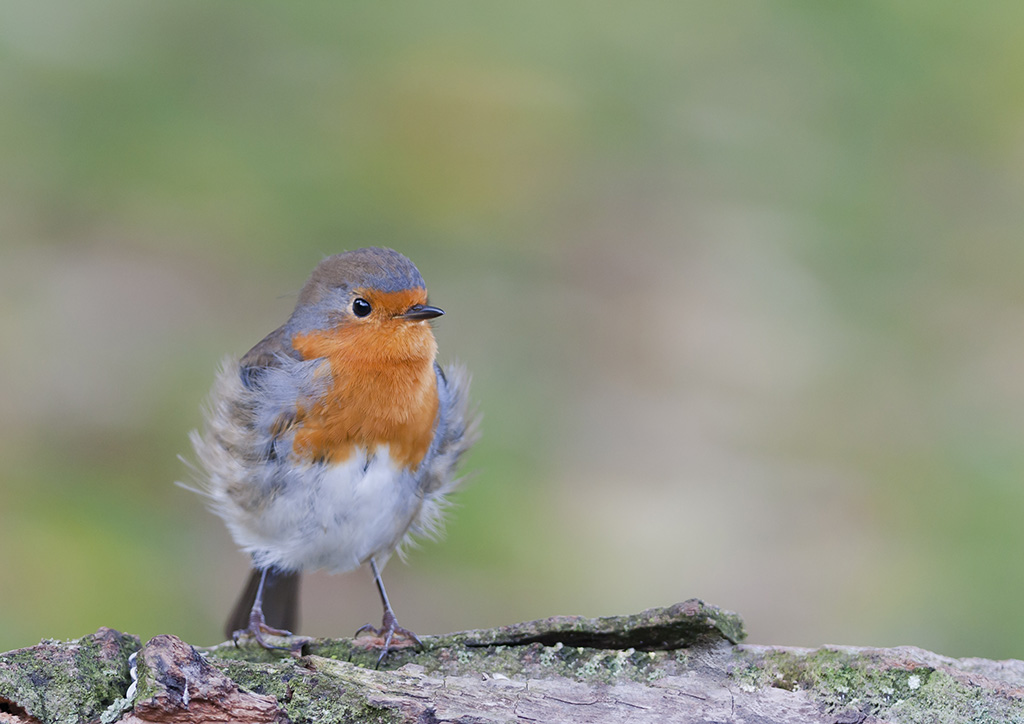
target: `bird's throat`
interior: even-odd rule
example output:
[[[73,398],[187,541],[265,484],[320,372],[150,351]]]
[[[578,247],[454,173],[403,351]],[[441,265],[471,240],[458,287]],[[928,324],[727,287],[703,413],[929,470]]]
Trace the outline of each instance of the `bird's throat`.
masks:
[[[292,339],[293,347],[306,359],[325,358],[324,374],[329,376],[326,395],[299,408],[293,447],[293,454],[303,461],[344,462],[360,447],[372,455],[387,447],[392,460],[404,467],[416,469],[429,450],[438,410],[438,394],[434,363],[436,343],[428,325],[407,323],[382,335],[382,330],[371,328],[337,330],[333,333],[298,335]]]

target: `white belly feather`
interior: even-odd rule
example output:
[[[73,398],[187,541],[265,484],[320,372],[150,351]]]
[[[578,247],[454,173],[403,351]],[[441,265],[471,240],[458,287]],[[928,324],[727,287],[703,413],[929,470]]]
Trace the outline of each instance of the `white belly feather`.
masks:
[[[381,565],[400,542],[419,513],[422,503],[414,477],[393,463],[385,446],[368,461],[364,450],[359,450],[348,460],[340,464],[303,466],[294,472],[295,477],[258,511],[232,516],[230,508],[221,510],[235,540],[243,549],[253,554],[256,567],[271,566],[288,570],[326,569],[332,572],[342,572],[356,568],[373,556]]]

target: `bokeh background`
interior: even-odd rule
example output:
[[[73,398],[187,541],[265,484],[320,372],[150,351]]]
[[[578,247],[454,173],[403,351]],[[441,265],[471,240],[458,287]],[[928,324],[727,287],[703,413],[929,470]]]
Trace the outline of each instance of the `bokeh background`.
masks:
[[[401,622],[424,634],[565,614],[608,615],[699,597],[743,614],[753,643],[918,645],[955,656],[1024,657],[1024,4],[907,2],[363,3],[48,2],[13,0],[0,11],[0,650],[114,627],[146,636],[171,632],[197,644],[213,644],[248,567],[218,520],[174,480],[188,480],[188,437],[220,359],[243,352],[286,318],[307,274],[322,256],[368,244],[389,244],[414,258],[447,316],[435,325],[443,357],[470,365],[486,428],[443,544],[426,544],[385,573]],[[305,588],[305,632],[341,636],[380,616],[370,576],[362,571],[340,577],[314,576]]]

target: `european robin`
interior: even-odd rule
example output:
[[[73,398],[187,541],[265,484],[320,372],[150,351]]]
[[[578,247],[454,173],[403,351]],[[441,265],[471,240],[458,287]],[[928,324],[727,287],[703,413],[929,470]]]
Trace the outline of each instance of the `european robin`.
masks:
[[[299,572],[320,569],[341,573],[369,563],[383,604],[382,627],[363,626],[383,638],[382,661],[396,635],[418,643],[414,634],[398,625],[380,574],[390,555],[416,535],[429,535],[437,531],[448,495],[457,485],[456,467],[476,437],[476,418],[468,406],[469,374],[459,365],[440,366],[435,361],[437,346],[429,322],[445,313],[429,303],[423,278],[408,257],[387,248],[367,248],[327,257],[316,267],[302,289],[292,316],[239,359],[224,362],[211,391],[203,432],[190,435],[200,465],[200,486],[240,547],[252,556],[253,572],[227,628],[230,636],[252,635],[262,646],[272,648],[263,635],[288,635],[295,622]]]

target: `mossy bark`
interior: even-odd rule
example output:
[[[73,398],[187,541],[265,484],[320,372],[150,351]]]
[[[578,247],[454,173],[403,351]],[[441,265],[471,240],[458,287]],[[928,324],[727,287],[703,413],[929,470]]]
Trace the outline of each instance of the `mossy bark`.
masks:
[[[0,655],[0,721],[82,722],[123,720],[127,722],[495,722],[518,721],[599,722],[847,722],[1024,722],[1024,663],[950,659],[918,649],[823,648],[814,650],[742,645],[743,625],[736,615],[694,600],[629,616],[594,619],[559,617],[489,630],[423,638],[423,648],[398,647],[375,669],[379,642],[372,638],[292,641],[302,647],[293,654],[269,651],[247,643],[197,649],[171,636],[157,636],[140,649],[138,640],[106,629],[77,642],[51,643]],[[138,650],[134,677],[128,657]]]

